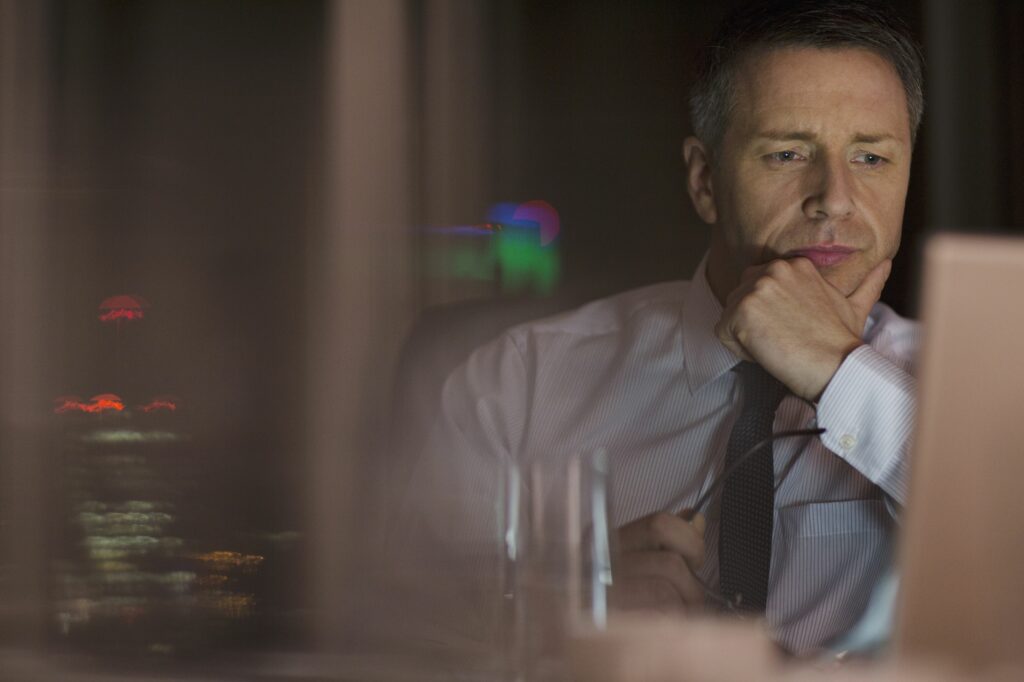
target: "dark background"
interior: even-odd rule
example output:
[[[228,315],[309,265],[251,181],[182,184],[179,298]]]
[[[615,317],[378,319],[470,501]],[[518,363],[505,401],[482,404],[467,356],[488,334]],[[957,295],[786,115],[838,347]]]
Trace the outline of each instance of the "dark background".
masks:
[[[689,275],[704,249],[708,231],[692,211],[685,189],[679,146],[690,130],[686,102],[696,52],[730,3],[622,2],[520,2],[514,67],[504,62],[496,68],[500,102],[518,101],[515,118],[499,110],[499,145],[527,146],[532,163],[499,169],[496,185],[519,194],[547,198],[562,212],[566,224],[565,259],[568,285],[610,290]],[[915,286],[924,236],[935,230],[1015,231],[1024,226],[1024,198],[1021,193],[1024,140],[1024,59],[1019,48],[1024,26],[1024,4],[1016,2],[894,2],[918,35],[926,55],[926,110],[916,149],[904,223],[904,245],[883,298],[902,314],[916,313]],[[506,78],[508,68],[519,68],[518,79]]]

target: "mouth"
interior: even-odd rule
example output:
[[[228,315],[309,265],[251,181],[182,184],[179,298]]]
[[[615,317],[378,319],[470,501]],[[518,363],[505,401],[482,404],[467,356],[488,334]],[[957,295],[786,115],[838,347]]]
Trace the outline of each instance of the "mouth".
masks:
[[[808,259],[817,267],[826,267],[841,264],[857,251],[855,248],[841,245],[826,245],[822,244],[791,250],[785,254],[785,258],[803,257]]]

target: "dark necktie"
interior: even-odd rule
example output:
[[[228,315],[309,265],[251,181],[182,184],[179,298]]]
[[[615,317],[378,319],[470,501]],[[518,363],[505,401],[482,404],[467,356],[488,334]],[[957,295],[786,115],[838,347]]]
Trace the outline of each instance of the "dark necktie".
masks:
[[[774,507],[774,466],[772,448],[769,443],[741,464],[726,481],[722,492],[719,539],[720,589],[722,596],[743,611],[763,612],[766,604],[771,557]],[[776,410],[787,390],[784,385],[758,365],[744,361],[736,367],[743,389],[743,407],[733,427],[726,452],[725,467],[729,467],[746,452],[771,435]]]

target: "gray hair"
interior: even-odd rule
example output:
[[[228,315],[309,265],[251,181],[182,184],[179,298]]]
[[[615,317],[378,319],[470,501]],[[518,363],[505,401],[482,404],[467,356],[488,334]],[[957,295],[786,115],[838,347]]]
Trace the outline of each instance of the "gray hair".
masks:
[[[906,94],[912,144],[916,138],[924,108],[922,52],[906,23],[890,8],[860,0],[779,0],[772,2],[742,5],[730,12],[719,26],[714,37],[701,56],[698,76],[690,97],[690,114],[696,136],[713,152],[719,148],[734,107],[734,74],[742,58],[757,51],[789,47],[840,48],[860,48],[870,50],[888,61],[899,76]]]

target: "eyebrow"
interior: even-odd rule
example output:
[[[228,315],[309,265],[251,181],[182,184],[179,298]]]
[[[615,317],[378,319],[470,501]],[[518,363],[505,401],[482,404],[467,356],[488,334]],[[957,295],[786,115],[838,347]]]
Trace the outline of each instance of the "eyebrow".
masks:
[[[817,139],[816,133],[808,131],[796,130],[792,131],[770,130],[766,130],[755,135],[755,139],[773,141],[777,142],[782,141],[792,141],[794,140],[811,142]],[[855,133],[851,143],[872,144],[890,140],[896,140],[895,136],[887,133],[878,133],[874,134],[860,133]]]
[[[870,144],[877,143],[889,140],[896,140],[895,136],[886,133],[874,134],[869,134],[859,133],[854,136],[853,141],[855,143],[865,143]]]
[[[755,135],[755,139],[773,141],[789,141],[793,140],[808,141],[812,141],[816,139],[816,135],[808,131],[794,131],[766,130]]]

